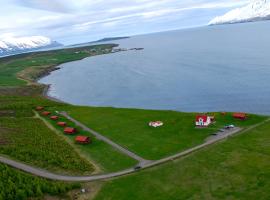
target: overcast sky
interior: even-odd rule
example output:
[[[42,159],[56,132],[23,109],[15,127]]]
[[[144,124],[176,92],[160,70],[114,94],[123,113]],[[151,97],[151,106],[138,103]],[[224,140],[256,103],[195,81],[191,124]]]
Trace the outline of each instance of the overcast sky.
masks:
[[[53,39],[66,44],[91,41],[105,37],[134,35],[139,34],[169,30],[205,25],[215,16],[223,14],[233,8],[245,5],[249,0],[8,0],[6,1],[2,0],[0,10],[0,38],[39,35],[49,36]]]

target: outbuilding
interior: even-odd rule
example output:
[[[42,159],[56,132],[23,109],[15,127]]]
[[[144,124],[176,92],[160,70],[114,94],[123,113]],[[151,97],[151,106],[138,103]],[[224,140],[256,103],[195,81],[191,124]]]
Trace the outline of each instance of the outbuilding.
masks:
[[[149,121],[149,126],[157,128],[156,127],[164,126],[162,125],[165,124],[161,121],[151,121],[150,123]]]
[[[246,120],[245,119],[247,118],[247,114],[243,113],[233,113],[233,117],[236,119]]]
[[[74,134],[78,131],[74,128],[70,127],[66,127],[64,130],[64,133],[69,134]]]
[[[57,116],[51,116],[50,119],[53,120],[58,120],[59,117]]]
[[[63,127],[65,127],[67,125],[66,122],[57,122],[57,125]]]
[[[82,144],[89,144],[91,142],[90,137],[84,136],[77,136],[75,139],[76,142]]]
[[[51,114],[51,112],[47,111],[46,111],[42,112],[43,117],[44,116],[47,116]]]
[[[196,126],[201,127],[206,127],[210,125],[211,123],[211,117],[206,115],[198,115],[196,116],[196,120],[195,122]]]

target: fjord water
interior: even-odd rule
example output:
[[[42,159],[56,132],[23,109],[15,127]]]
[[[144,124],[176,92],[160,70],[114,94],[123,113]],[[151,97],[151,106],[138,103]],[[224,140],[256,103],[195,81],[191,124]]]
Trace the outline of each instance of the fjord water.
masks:
[[[70,103],[78,105],[125,107],[134,108],[161,109],[202,112],[211,111],[237,111],[266,114],[270,114],[270,22],[251,23],[205,27],[174,31],[138,36],[112,42],[120,44],[120,47],[144,47],[143,51],[129,51],[93,57],[61,65],[61,69],[40,80],[40,83],[51,84],[49,95]]]

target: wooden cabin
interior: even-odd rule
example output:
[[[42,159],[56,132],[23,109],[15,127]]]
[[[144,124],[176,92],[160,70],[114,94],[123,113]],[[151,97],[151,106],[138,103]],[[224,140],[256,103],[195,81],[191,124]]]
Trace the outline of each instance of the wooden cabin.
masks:
[[[42,112],[43,117],[44,116],[47,116],[51,114],[51,112],[47,111],[46,111]]]
[[[70,127],[66,127],[64,130],[64,133],[67,134],[72,135],[70,134],[74,134],[78,131],[74,128]]]
[[[50,119],[53,120],[58,120],[59,117],[57,116],[51,116]]]
[[[89,144],[91,142],[90,137],[84,136],[77,136],[75,139],[76,142],[82,144]]]
[[[67,125],[66,122],[57,122],[57,125],[63,127],[65,127]]]
[[[233,118],[243,120],[247,119],[247,114],[243,113],[233,113]]]

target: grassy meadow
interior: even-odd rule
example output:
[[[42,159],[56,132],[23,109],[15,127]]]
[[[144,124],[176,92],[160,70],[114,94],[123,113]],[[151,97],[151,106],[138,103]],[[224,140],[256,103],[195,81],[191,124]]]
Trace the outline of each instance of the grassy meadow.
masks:
[[[257,128],[230,138],[223,142],[217,143],[191,155],[148,170],[142,171],[136,174],[105,182],[105,185],[94,200],[142,200],[184,200],[188,199],[201,200],[238,200],[255,199],[266,200],[270,199],[270,136],[269,132],[270,128],[270,122],[267,123]]]
[[[2,58],[0,60],[0,86],[15,86],[26,85],[28,81],[33,81],[52,70],[56,66],[63,63],[82,59],[86,57],[93,56],[106,53],[109,53],[111,49],[118,45],[110,44],[105,45],[99,45],[84,47],[65,49],[43,52],[26,53],[24,54]],[[26,80],[20,80],[24,78]]]
[[[229,112],[224,116],[219,113],[212,113],[216,118],[216,123],[207,128],[196,128],[194,123],[196,114],[194,113],[185,113],[170,111],[163,111],[147,110],[131,109],[101,108],[89,107],[67,106],[65,109],[71,116],[80,121],[86,125],[99,132],[146,159],[155,160],[180,152],[184,150],[202,143],[208,137],[213,133],[217,132],[221,128],[228,124],[233,124],[242,127],[246,127],[259,122],[265,119],[265,117],[250,115],[247,121],[235,120]],[[159,120],[164,121],[164,126],[157,128],[149,127],[148,122]]]

